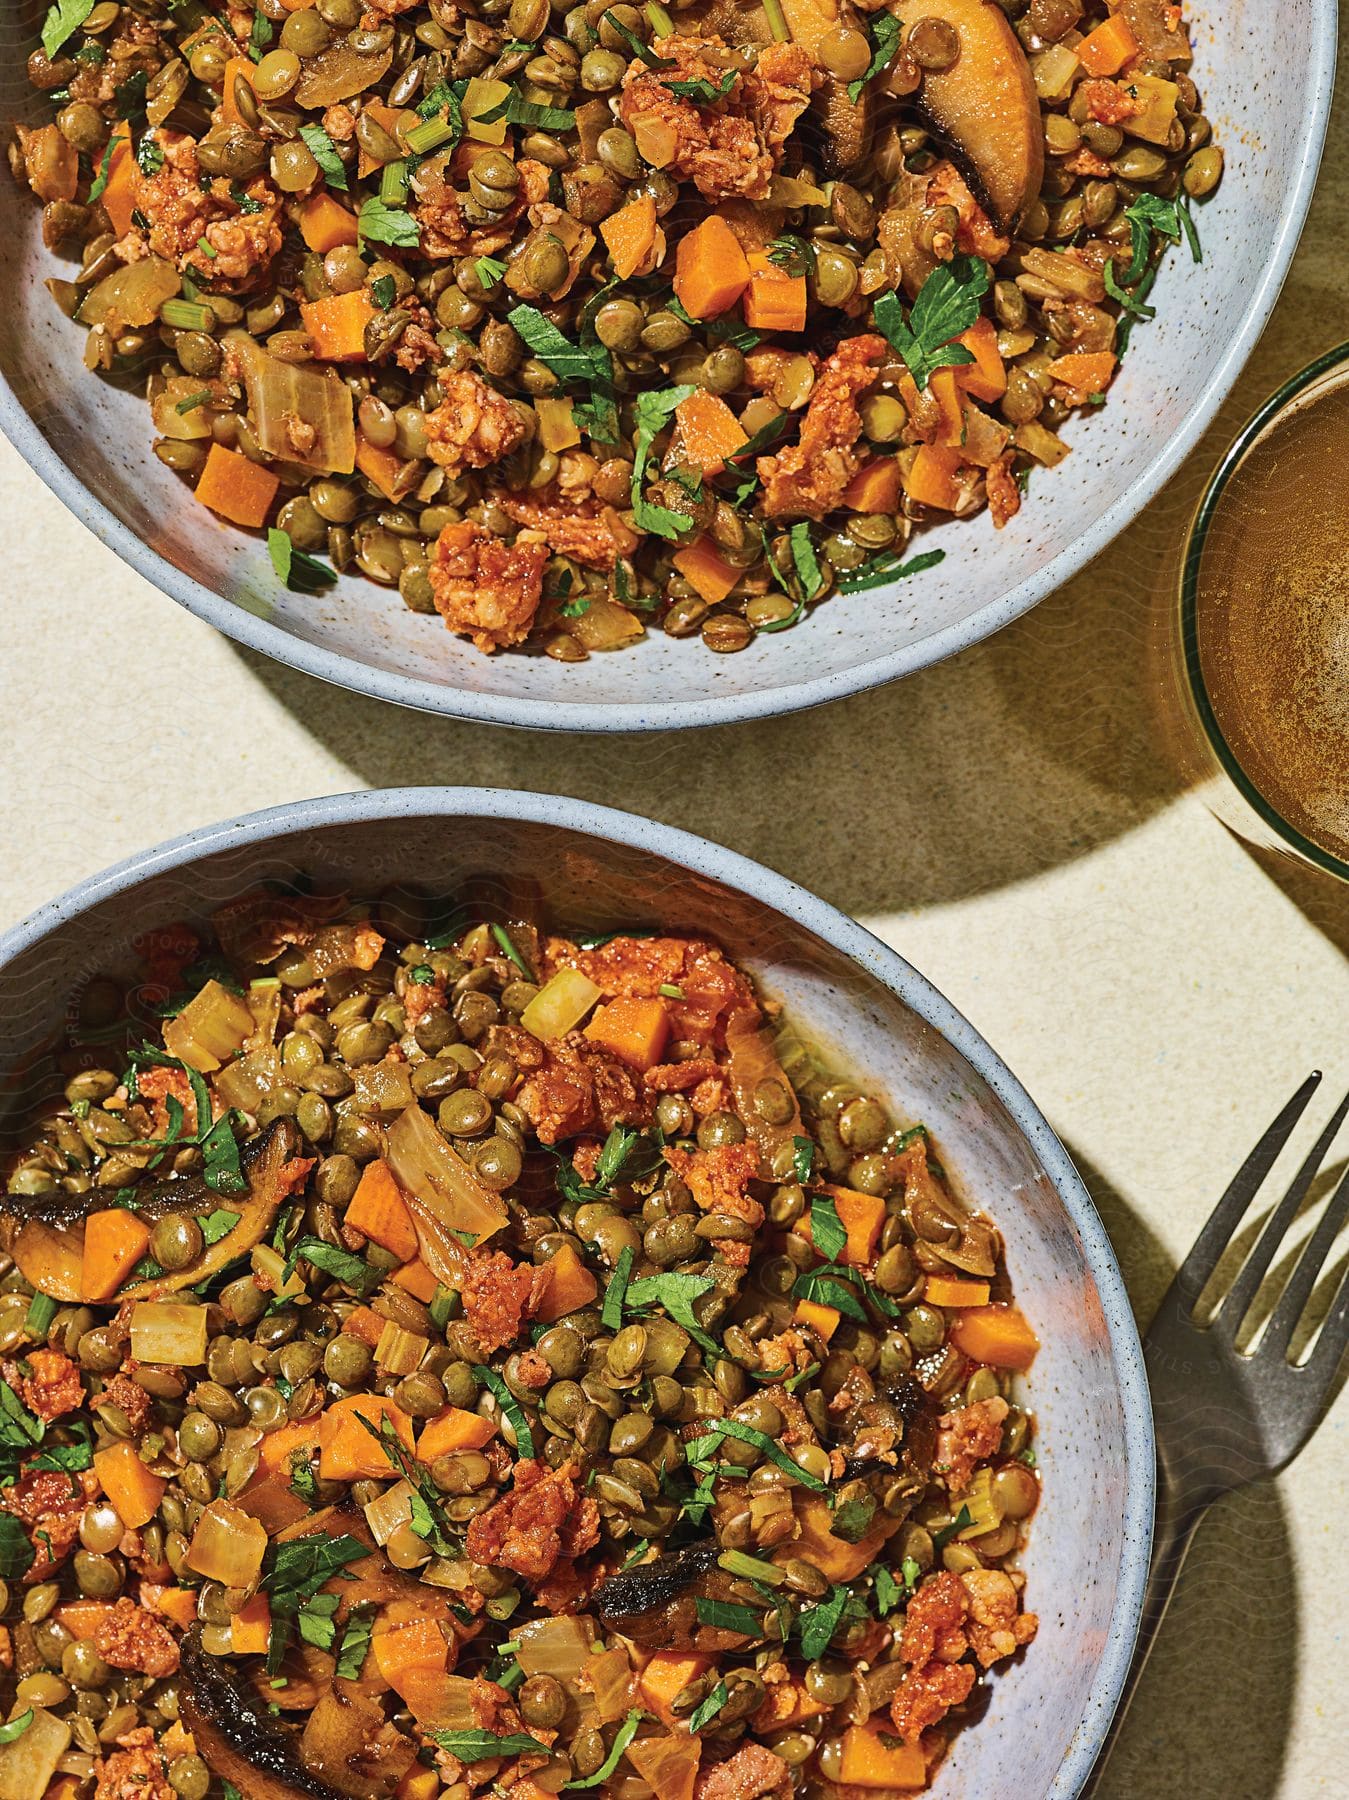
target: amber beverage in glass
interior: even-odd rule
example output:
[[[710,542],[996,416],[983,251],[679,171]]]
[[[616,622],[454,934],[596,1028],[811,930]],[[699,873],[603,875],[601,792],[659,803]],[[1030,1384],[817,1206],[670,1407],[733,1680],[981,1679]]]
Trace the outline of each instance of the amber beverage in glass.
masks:
[[[1349,484],[1344,470],[1349,446],[1349,344],[1324,355],[1279,390],[1250,420],[1217,469],[1198,506],[1186,546],[1171,631],[1172,679],[1187,773],[1206,780],[1205,796],[1216,813],[1243,837],[1349,879]]]

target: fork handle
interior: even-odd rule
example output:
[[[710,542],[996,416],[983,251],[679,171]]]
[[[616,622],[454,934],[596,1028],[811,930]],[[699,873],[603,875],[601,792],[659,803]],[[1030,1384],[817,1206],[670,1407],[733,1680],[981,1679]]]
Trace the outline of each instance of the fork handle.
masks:
[[[1096,1761],[1080,1795],[1080,1800],[1090,1800],[1097,1792],[1105,1767],[1114,1749],[1196,1531],[1214,1496],[1207,1494],[1187,1495],[1168,1482],[1159,1466],[1152,1554],[1133,1655],[1118,1705]]]

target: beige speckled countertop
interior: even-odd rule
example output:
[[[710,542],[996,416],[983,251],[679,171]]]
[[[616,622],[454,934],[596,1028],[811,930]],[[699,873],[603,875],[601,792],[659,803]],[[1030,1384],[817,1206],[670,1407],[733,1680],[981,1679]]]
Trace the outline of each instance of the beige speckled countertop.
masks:
[[[1234,1166],[1304,1072],[1321,1065],[1333,1090],[1349,1085],[1349,892],[1278,868],[1242,848],[1175,779],[1156,750],[1144,661],[1147,597],[1175,544],[1179,504],[1157,507],[1089,571],[997,638],[891,689],[797,718],[664,741],[565,740],[437,721],[350,696],[241,652],[152,590],[74,522],[4,444],[0,444],[0,515],[5,519],[7,626],[0,662],[0,927],[115,858],[225,816],[309,795],[414,781],[531,788],[598,799],[699,831],[789,874],[861,919],[919,966],[996,1046],[1036,1097],[1074,1156],[1113,1237],[1138,1313],[1144,1321]],[[1342,1394],[1311,1446],[1281,1479],[1219,1507],[1205,1524],[1102,1793],[1104,1800],[1300,1800],[1349,1794],[1349,1728],[1341,1690],[1349,1547],[1344,1528],[1349,1404]],[[1336,108],[1318,196],[1288,288],[1215,442],[1279,381],[1349,331],[1343,272],[1349,195],[1349,104]],[[1185,472],[1187,497],[1214,455],[1210,444]]]

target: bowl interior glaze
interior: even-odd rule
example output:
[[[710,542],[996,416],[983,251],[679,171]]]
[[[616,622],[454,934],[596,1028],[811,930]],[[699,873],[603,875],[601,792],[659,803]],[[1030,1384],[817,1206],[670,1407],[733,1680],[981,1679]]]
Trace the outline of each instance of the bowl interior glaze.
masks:
[[[432,619],[408,612],[396,594],[351,577],[317,599],[281,588],[260,539],[220,525],[150,453],[151,424],[142,401],[84,373],[81,332],[54,307],[42,280],[67,272],[41,244],[39,207],[12,181],[0,182],[0,231],[8,248],[7,306],[0,308],[0,425],[41,477],[90,528],[155,585],[241,643],[335,683],[432,712],[554,730],[629,730],[701,725],[787,712],[898,678],[977,641],[1026,610],[1099,552],[1142,508],[1198,437],[1238,374],[1274,302],[1302,227],[1320,154],[1335,61],[1335,0],[1198,0],[1189,9],[1199,85],[1228,165],[1223,185],[1199,211],[1205,263],[1195,268],[1183,250],[1171,256],[1153,295],[1160,318],[1139,332],[1103,410],[1068,427],[1073,453],[1057,471],[1036,473],[1021,513],[1000,533],[984,517],[922,536],[947,551],[941,565],[887,588],[832,599],[798,630],[761,637],[744,653],[719,656],[656,632],[632,649],[567,666],[540,655],[480,655]],[[0,120],[38,122],[51,115],[24,79],[23,61],[45,10],[44,0],[3,0]]]
[[[1040,1614],[1040,1635],[1029,1654],[991,1680],[987,1717],[962,1735],[936,1786],[938,1796],[1009,1791],[1022,1800],[1067,1800],[1079,1791],[1117,1698],[1136,1628],[1151,1531],[1153,1439],[1139,1347],[1112,1250],[1079,1178],[1037,1109],[996,1055],[922,977],[868,933],[783,879],[707,843],[620,813],[542,797],[425,788],[309,802],[244,819],[171,844],[93,879],[0,941],[0,1102],[11,1124],[53,1089],[39,1051],[86,980],[101,972],[131,971],[134,941],[151,928],[202,915],[261,879],[292,880],[298,870],[340,884],[364,898],[403,884],[450,893],[469,877],[536,882],[554,918],[599,930],[624,924],[705,932],[746,965],[808,1035],[884,1095],[904,1119],[927,1121],[964,1199],[988,1208],[1004,1232],[1013,1285],[1044,1343],[1025,1390],[1037,1417],[1046,1496],[1027,1551],[1028,1606]]]

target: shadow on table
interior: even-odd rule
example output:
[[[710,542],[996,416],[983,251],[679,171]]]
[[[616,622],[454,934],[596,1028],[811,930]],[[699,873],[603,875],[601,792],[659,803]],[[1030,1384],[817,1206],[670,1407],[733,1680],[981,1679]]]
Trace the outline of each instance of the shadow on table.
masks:
[[[1200,1526],[1177,1590],[1094,1800],[1194,1800],[1194,1796],[1241,1795],[1243,1800],[1272,1800],[1279,1792],[1298,1673],[1298,1603],[1291,1541],[1277,1486],[1269,1481],[1222,1500]],[[1070,1145],[1070,1151],[1114,1244],[1137,1318],[1150,1319],[1174,1273],[1169,1257],[1113,1186]]]
[[[238,651],[265,687],[365,784],[452,783],[556,792],[621,807],[706,835],[792,876],[854,914],[933,905],[1002,887],[1082,855],[1141,823],[1175,792],[1175,781],[1152,747],[1143,672],[1143,635],[1136,606],[1119,604],[1118,589],[1089,571],[997,637],[906,682],[804,715],[664,737],[562,737],[488,727],[410,713],[330,687],[244,651]]]

